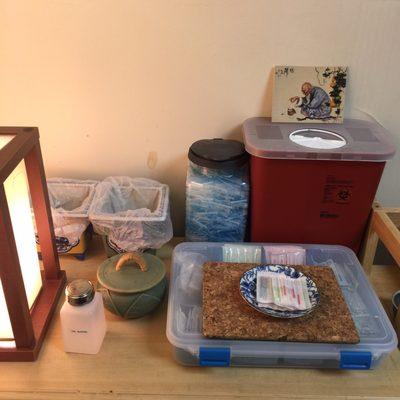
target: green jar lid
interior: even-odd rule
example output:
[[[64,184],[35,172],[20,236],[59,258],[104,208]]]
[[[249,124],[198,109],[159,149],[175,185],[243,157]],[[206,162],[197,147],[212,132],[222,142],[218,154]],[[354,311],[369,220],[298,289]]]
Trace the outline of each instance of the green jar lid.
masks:
[[[166,273],[164,264],[158,257],[145,253],[126,253],[124,254],[119,254],[108,259],[101,264],[97,272],[97,278],[100,284],[111,291],[119,293],[136,293],[145,291],[152,288],[162,281]]]

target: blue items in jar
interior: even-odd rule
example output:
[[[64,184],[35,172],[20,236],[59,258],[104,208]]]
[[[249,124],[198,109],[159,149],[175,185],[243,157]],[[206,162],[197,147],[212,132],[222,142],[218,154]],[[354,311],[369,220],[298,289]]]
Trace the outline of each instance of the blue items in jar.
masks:
[[[234,140],[214,139],[196,141],[189,149],[189,164],[186,183],[186,240],[191,241],[222,242],[241,242],[245,239],[249,193],[248,156],[242,143]]]

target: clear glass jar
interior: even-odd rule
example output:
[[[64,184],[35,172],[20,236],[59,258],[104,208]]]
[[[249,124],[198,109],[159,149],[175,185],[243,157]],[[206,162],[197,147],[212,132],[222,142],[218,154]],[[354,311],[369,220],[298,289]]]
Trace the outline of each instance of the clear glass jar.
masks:
[[[249,190],[248,157],[242,143],[231,140],[213,139],[199,141],[193,144],[189,152],[189,163],[186,184],[186,240],[191,241],[230,242],[241,242],[245,238],[248,207]]]

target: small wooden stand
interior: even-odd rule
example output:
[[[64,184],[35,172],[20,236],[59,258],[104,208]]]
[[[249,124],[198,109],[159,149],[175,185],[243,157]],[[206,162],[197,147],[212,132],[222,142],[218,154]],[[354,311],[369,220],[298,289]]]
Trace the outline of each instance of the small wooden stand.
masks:
[[[376,252],[379,239],[380,239],[396,262],[400,267],[400,233],[399,229],[400,225],[400,208],[389,208],[377,206],[374,206],[371,215],[369,224],[360,258],[362,264],[367,275],[370,274]]]

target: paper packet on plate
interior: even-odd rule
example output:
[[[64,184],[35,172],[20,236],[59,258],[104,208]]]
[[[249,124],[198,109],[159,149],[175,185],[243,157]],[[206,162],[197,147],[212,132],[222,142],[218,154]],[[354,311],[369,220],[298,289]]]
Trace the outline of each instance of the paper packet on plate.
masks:
[[[311,308],[311,304],[308,292],[306,277],[292,278],[284,274],[267,271],[259,271],[257,274],[257,279],[256,298],[260,307],[268,307],[273,309],[282,311],[287,310],[306,310]]]

